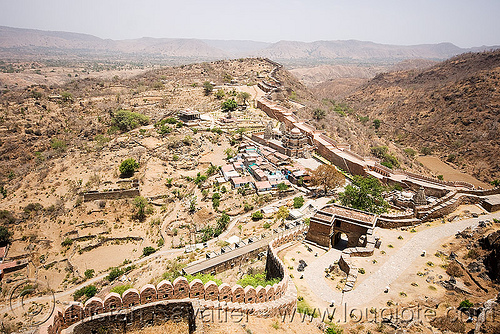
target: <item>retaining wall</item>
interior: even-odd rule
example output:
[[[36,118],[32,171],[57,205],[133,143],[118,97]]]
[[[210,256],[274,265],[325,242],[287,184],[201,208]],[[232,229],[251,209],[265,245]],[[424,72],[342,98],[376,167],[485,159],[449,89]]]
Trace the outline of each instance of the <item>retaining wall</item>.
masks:
[[[83,194],[84,203],[85,202],[96,200],[113,200],[127,198],[131,198],[135,197],[140,196],[140,192],[138,188],[134,188],[136,189],[116,190],[101,192],[88,192]]]

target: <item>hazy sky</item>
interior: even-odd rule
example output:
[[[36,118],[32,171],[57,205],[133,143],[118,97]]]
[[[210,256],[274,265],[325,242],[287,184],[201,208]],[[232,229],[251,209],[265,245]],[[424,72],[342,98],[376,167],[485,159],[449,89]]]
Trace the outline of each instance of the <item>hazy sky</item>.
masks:
[[[271,42],[282,40],[295,40],[300,41],[356,39],[380,43],[409,45],[427,43],[450,42],[462,47],[500,44],[500,0],[286,0],[176,0],[25,0],[0,0],[0,25],[16,27],[88,33],[102,38],[121,39],[149,37],[253,40]]]

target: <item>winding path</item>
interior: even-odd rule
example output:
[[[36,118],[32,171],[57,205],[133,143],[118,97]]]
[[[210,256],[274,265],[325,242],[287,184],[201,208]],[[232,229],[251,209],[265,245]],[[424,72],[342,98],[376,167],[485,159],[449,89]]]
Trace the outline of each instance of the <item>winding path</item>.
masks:
[[[350,292],[345,293],[343,302],[348,304],[351,307],[361,306],[369,303],[384,292],[382,291],[393,282],[410,267],[415,260],[419,257],[423,250],[435,244],[439,241],[445,239],[470,226],[476,226],[479,221],[494,218],[500,218],[500,213],[484,215],[478,218],[474,218],[448,223],[431,228],[426,229],[416,234],[395,253],[375,272],[364,280]],[[304,277],[310,289],[318,298],[327,302],[334,300],[337,305],[342,301],[342,293],[331,288],[324,279],[324,269],[340,258],[341,251],[332,249],[307,266],[304,272]]]

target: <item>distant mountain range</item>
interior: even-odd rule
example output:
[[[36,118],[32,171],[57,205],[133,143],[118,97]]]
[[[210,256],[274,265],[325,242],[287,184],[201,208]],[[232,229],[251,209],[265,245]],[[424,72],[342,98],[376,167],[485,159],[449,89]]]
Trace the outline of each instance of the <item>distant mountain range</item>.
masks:
[[[268,58],[285,63],[360,63],[368,61],[372,62],[395,63],[407,59],[424,59],[443,60],[459,54],[471,51],[475,52],[500,48],[500,46],[484,46],[473,48],[461,48],[449,43],[415,45],[411,46],[389,45],[354,40],[338,41],[319,41],[311,42],[281,41],[273,43],[233,40],[218,40],[151,38],[146,37],[138,39],[119,40],[103,39],[88,34],[15,28],[0,26],[0,56],[6,57],[11,56],[59,56],[129,58],[155,59],[159,60],[163,59],[184,58],[209,60],[255,56]]]

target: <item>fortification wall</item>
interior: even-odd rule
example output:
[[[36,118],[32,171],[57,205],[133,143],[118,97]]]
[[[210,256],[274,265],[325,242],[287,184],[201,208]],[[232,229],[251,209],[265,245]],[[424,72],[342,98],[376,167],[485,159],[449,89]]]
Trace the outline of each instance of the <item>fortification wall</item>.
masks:
[[[127,290],[121,295],[111,292],[102,299],[97,297],[92,297],[83,304],[79,302],[71,303],[62,310],[56,310],[49,321],[40,329],[40,334],[79,333],[83,333],[96,324],[89,320],[101,314],[104,319],[108,313],[134,314],[135,310],[153,310],[157,307],[164,309],[168,313],[170,308],[156,305],[174,305],[178,303],[190,303],[196,300],[202,309],[236,310],[261,317],[270,317],[290,312],[296,307],[297,297],[297,291],[284,264],[275,250],[279,246],[302,239],[308,226],[302,226],[296,229],[282,234],[271,240],[268,246],[267,265],[272,273],[271,277],[280,277],[281,281],[273,285],[253,287],[249,286],[244,288],[239,285],[231,286],[225,283],[218,286],[213,280],[203,284],[198,278],[190,282],[182,275],[172,282],[164,280],[157,285],[148,284],[139,289],[131,288]],[[68,331],[63,332],[67,327]]]
[[[189,328],[189,333],[193,333],[197,329],[195,314],[192,302],[184,301],[168,301],[166,302],[157,302],[139,306],[135,308],[121,310],[117,312],[109,312],[88,317],[64,330],[64,334],[79,334],[100,333],[103,327],[114,333],[125,333],[131,331],[139,330],[145,326],[153,326],[160,325],[170,320],[175,322],[183,320],[187,321]]]
[[[227,261],[220,262],[204,269],[199,272],[205,274],[216,274],[225,271],[234,267],[240,264],[240,263],[248,261],[250,259],[256,258],[258,254],[268,249],[268,245],[264,245],[261,247],[253,250],[247,253],[242,254]]]
[[[393,178],[394,175],[405,175],[404,185],[418,189],[422,184],[420,181],[424,182],[424,186],[429,194],[433,196],[442,196],[448,192],[447,187],[465,188],[470,190],[475,189],[473,185],[467,182],[461,181],[443,181],[438,179],[401,170],[393,170],[386,167],[377,162],[373,163],[365,158],[350,151],[348,147],[344,147],[336,143],[328,137],[323,134],[318,134],[317,130],[311,125],[304,126],[291,111],[284,108],[264,97],[257,101],[257,108],[261,109],[270,117],[278,120],[284,123],[288,126],[299,126],[313,142],[317,149],[318,153],[325,157],[335,165],[344,170],[356,175],[366,175],[366,170],[372,170],[386,177],[388,182],[395,183],[401,183],[398,178]]]
[[[127,198],[132,198],[140,196],[140,192],[138,188],[134,188],[136,189],[116,190],[101,192],[88,192],[83,194],[84,202],[95,200],[113,200]]]

